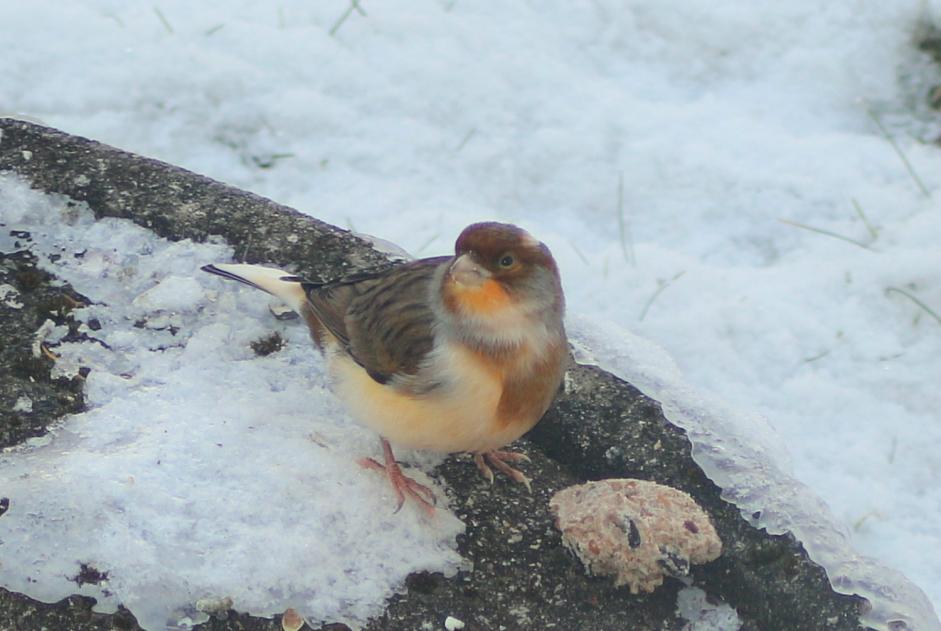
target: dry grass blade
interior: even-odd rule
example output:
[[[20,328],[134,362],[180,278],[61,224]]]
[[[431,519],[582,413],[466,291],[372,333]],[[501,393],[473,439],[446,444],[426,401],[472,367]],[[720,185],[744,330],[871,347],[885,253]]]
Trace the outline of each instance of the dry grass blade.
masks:
[[[674,275],[673,277],[666,281],[659,280],[657,290],[653,293],[644,306],[639,316],[639,321],[643,321],[652,305],[655,301],[668,287],[685,274],[685,270]]]
[[[931,194],[912,166],[907,157],[885,127],[873,110],[866,105],[866,111],[871,120],[875,123],[881,133],[890,144],[900,159],[913,180],[924,195],[930,198]]]
[[[897,293],[907,298],[919,307],[926,313],[936,320],[941,325],[941,316],[913,294],[903,289],[892,286],[886,288],[885,291],[886,295],[893,293]]]
[[[827,356],[831,353],[831,350],[826,350],[817,354],[803,359],[801,363],[811,363],[823,358]]]
[[[871,224],[858,201],[854,198],[851,198],[851,202],[858,215],[863,222],[871,236],[873,241],[878,238],[878,230]]]
[[[124,22],[120,19],[120,17],[115,14],[109,13],[105,13],[104,16],[105,17],[112,19],[121,27],[124,28],[125,26]]]
[[[862,242],[831,231],[811,226],[790,220],[779,218],[779,221],[785,224],[820,234],[828,236],[850,243],[867,250],[874,251],[868,244]]]
[[[568,242],[570,246],[577,255],[583,262],[586,265],[590,265],[590,261],[586,257],[575,244],[574,242],[569,240]]]
[[[416,249],[416,253],[420,253],[424,251],[433,243],[438,239],[440,235],[439,233],[435,233],[430,237],[420,246]]]
[[[477,131],[476,127],[470,129],[465,135],[461,141],[455,149],[455,152],[460,152],[464,147],[473,137]]]
[[[154,6],[153,10],[156,15],[157,16],[168,33],[173,34],[174,32],[172,27],[166,18],[163,14],[158,7]]]
[[[853,525],[853,530],[858,531],[862,528],[866,521],[873,517],[879,519],[884,519],[884,517],[878,510],[873,510],[866,513],[856,520]]]
[[[619,231],[620,244],[625,261],[632,265],[636,265],[632,236],[624,216],[624,187],[623,172],[620,172],[618,182],[618,194],[617,215]]]
[[[350,4],[346,10],[338,19],[329,31],[329,35],[333,37],[346,20],[352,15],[353,11],[357,12],[362,16],[366,16],[365,12],[359,5],[359,0],[350,0]]]

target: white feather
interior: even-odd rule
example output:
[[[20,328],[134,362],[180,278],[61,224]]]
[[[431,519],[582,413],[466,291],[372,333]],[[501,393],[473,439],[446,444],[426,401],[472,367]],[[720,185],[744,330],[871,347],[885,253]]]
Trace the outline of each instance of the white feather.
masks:
[[[301,307],[306,303],[306,295],[297,278],[288,272],[280,269],[248,264],[217,264],[204,267],[205,271],[245,283],[262,290],[282,300],[294,311],[300,313]]]

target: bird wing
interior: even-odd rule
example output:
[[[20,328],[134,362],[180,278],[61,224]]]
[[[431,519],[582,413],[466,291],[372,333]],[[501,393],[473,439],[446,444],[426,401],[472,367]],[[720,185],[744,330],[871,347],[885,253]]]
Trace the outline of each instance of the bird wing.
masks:
[[[379,383],[387,383],[394,375],[414,375],[434,343],[434,315],[429,298],[430,284],[438,267],[450,260],[449,256],[414,261],[375,273],[362,273],[341,280],[323,284],[302,283],[311,309],[326,330],[336,338],[343,350]]]

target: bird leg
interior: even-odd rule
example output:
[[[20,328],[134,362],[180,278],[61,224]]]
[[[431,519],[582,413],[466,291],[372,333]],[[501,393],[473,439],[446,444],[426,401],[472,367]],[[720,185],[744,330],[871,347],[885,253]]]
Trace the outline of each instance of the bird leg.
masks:
[[[424,485],[405,475],[396,461],[390,443],[385,438],[381,438],[384,456],[384,465],[371,458],[363,458],[358,462],[361,466],[383,472],[387,475],[397,498],[396,513],[401,509],[407,496],[419,504],[426,512],[430,516],[434,515],[436,499],[431,489]]]
[[[513,462],[530,461],[529,457],[521,453],[496,450],[485,452],[478,452],[474,454],[474,459],[475,463],[485,478],[492,484],[494,479],[494,475],[490,465],[506,475],[516,482],[525,485],[528,490],[532,492],[530,481],[528,477],[518,470],[510,466],[507,461]]]

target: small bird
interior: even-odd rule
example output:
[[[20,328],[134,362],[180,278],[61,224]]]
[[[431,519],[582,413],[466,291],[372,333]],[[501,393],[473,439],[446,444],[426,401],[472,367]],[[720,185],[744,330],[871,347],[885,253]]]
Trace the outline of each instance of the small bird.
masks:
[[[491,466],[529,487],[529,478],[508,463],[527,460],[526,455],[500,450],[535,426],[549,407],[563,379],[568,350],[563,322],[564,300],[558,268],[548,248],[518,226],[488,221],[469,225],[456,240],[454,255],[412,260],[381,271],[360,273],[331,282],[313,283],[278,269],[246,264],[204,265],[205,271],[253,286],[279,298],[305,319],[314,342],[325,356],[332,389],[357,419],[380,434],[385,462],[363,458],[361,465],[384,472],[394,488],[398,512],[407,496],[433,514],[434,496],[430,489],[405,475],[395,459],[390,442],[403,447],[447,453],[470,452],[483,475],[493,482]]]

